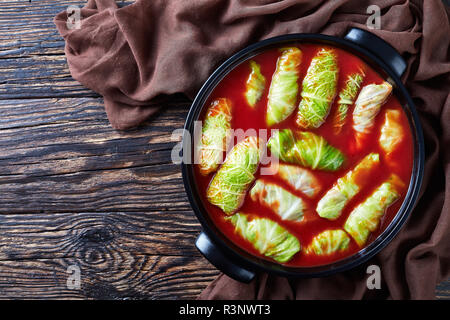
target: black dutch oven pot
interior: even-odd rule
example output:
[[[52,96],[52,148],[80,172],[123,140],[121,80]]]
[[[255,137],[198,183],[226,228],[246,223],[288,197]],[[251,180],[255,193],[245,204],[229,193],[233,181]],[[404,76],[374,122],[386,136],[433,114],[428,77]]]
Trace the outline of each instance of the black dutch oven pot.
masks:
[[[185,159],[182,164],[182,172],[184,185],[191,205],[203,229],[196,241],[196,247],[214,266],[232,278],[242,282],[249,282],[254,278],[257,271],[261,271],[287,277],[312,277],[325,276],[352,268],[363,263],[372,257],[388,244],[400,230],[414,206],[419,193],[422,180],[424,163],[424,145],[422,131],[415,107],[411,98],[400,79],[406,69],[406,63],[397,51],[382,39],[362,29],[353,28],[342,38],[319,34],[288,34],[264,40],[249,46],[235,54],[218,67],[202,86],[193,103],[187,117],[183,139],[183,149],[192,148],[194,144],[194,123],[198,118],[208,97],[215,87],[231,70],[244,61],[270,48],[285,46],[289,44],[306,43],[324,44],[341,48],[359,57],[380,74],[394,86],[394,93],[399,100],[408,118],[414,142],[413,169],[408,191],[402,206],[388,227],[369,245],[353,255],[330,264],[310,267],[294,267],[286,266],[257,257],[243,250],[228,240],[212,222],[199,196],[194,178],[192,159]],[[184,151],[185,156],[189,153]]]

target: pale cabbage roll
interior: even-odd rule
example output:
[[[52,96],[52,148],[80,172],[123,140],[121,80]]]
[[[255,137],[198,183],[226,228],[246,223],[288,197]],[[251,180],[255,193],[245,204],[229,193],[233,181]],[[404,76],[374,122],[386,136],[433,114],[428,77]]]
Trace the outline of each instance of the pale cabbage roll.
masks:
[[[357,146],[360,147],[364,136],[370,133],[375,121],[375,118],[379,112],[382,105],[386,102],[392,91],[392,87],[388,82],[384,82],[381,84],[370,84],[362,88],[355,103],[355,107],[353,113],[353,125],[356,135]]]
[[[202,129],[201,143],[199,145],[199,171],[203,176],[215,171],[223,160],[223,154],[231,137],[231,114],[232,108],[230,99],[220,98],[213,101],[207,110]]]
[[[248,215],[241,213],[237,213],[225,219],[229,221],[234,225],[235,231],[239,234],[246,240],[251,243],[256,250],[261,254],[267,257],[271,258],[280,263],[284,263],[292,259],[293,256],[301,250],[301,244],[297,238],[277,223],[267,218],[256,218],[251,219]]]
[[[299,105],[296,122],[298,126],[306,129],[317,128],[324,122],[329,113],[331,105],[335,97],[339,71],[338,67],[336,54],[333,50],[322,48],[312,60],[302,84],[302,90],[301,95],[302,99]]]
[[[306,169],[293,165],[279,164],[278,169],[278,175],[294,189],[303,193],[311,198],[315,196],[321,190],[321,186],[318,180],[313,173]]]
[[[275,184],[266,182],[260,179],[258,179],[250,191],[251,200],[256,201],[269,208],[284,220],[299,222],[303,220],[304,211],[306,207],[306,205],[303,200],[281,187]]]
[[[349,248],[350,238],[342,229],[337,229],[335,230],[326,230],[315,236],[311,242],[305,250],[305,254],[313,254],[322,256],[331,254],[339,251],[340,252],[344,251]]]
[[[262,74],[260,70],[260,65],[255,62],[252,59],[249,63],[250,65],[251,71],[248,78],[246,82],[246,87],[245,96],[248,104],[252,107],[259,101],[264,91],[265,87],[266,79]]]
[[[302,59],[302,51],[295,47],[291,47],[282,49],[282,53],[277,62],[277,66],[272,78],[271,84],[269,89],[266,119],[267,126],[271,126],[284,120],[292,114],[296,106],[298,87],[297,81],[299,76],[300,68],[299,69]]]
[[[373,170],[379,163],[379,154],[375,153],[371,153],[365,157],[351,170],[342,177],[337,180],[332,187],[322,198],[318,203],[316,210],[320,217],[332,220],[339,218],[345,206],[361,189],[370,179],[370,175]]]
[[[282,160],[294,164],[298,164],[313,169],[317,169],[329,171],[335,171],[339,169],[345,160],[343,153],[329,144],[324,138],[311,132],[298,132],[294,135],[293,131],[289,129],[284,129],[274,132],[268,142],[268,146],[272,154]]]
[[[366,199],[355,208],[350,214],[345,223],[344,228],[346,232],[348,232],[360,247],[364,246],[371,232],[375,231],[378,227],[381,219],[385,213],[386,209],[400,197],[399,188],[403,183],[398,176],[392,174],[388,181],[383,183]]]
[[[364,78],[364,71],[349,74],[344,87],[339,94],[338,109],[335,115],[334,120],[334,125],[335,133],[338,134],[340,133],[346,121],[349,107],[353,104]]]
[[[255,174],[258,168],[262,150],[258,138],[251,136],[243,140],[234,146],[227,156],[223,164],[219,169],[213,178],[207,190],[207,198],[209,202],[221,208],[228,215],[234,213],[241,205],[245,197],[247,190],[255,178]]]
[[[405,133],[402,125],[401,124],[401,111],[394,109],[388,109],[385,114],[385,120],[382,126],[381,130],[381,134],[379,140],[380,147],[386,152],[384,153],[388,156],[395,150],[405,137]]]

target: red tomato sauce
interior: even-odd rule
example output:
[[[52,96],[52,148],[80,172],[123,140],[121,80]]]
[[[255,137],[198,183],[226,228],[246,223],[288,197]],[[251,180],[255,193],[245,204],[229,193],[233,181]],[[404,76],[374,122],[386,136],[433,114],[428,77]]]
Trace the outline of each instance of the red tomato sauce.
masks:
[[[356,56],[339,48],[333,48],[337,54],[339,70],[337,93],[325,123],[316,129],[309,130],[322,136],[333,146],[339,149],[345,154],[346,159],[339,171],[331,172],[311,170],[321,184],[321,190],[314,198],[310,198],[292,188],[276,175],[260,175],[261,165],[256,174],[256,179],[261,178],[268,182],[274,182],[304,200],[308,206],[302,222],[292,222],[283,220],[270,209],[252,200],[247,192],[244,202],[238,212],[269,218],[284,227],[300,241],[302,250],[284,265],[291,266],[314,266],[328,264],[352,255],[361,249],[352,238],[348,250],[325,256],[307,255],[301,252],[311,243],[314,236],[328,229],[343,229],[344,223],[355,206],[362,202],[382,183],[393,173],[399,176],[405,185],[400,191],[401,197],[387,209],[377,230],[371,234],[365,245],[366,247],[383,232],[395,216],[406,195],[411,175],[413,162],[413,147],[411,131],[407,118],[397,98],[392,94],[381,108],[371,132],[364,141],[363,149],[355,151],[354,131],[352,127],[352,114],[354,105],[349,107],[346,122],[340,133],[336,136],[333,126],[333,119],[338,106],[338,94],[344,86],[348,75],[363,67],[365,75],[361,88],[371,83],[380,84],[385,79]],[[278,49],[271,49],[251,58],[261,66],[261,73],[266,77],[266,86],[262,97],[253,108],[248,105],[244,96],[246,83],[250,70],[248,60],[242,63],[225,76],[209,96],[200,119],[204,119],[206,109],[214,99],[224,97],[232,101],[232,129],[251,129],[280,129],[289,128],[295,131],[301,130],[295,123],[298,108],[285,120],[270,128],[266,124],[267,97],[271,81],[280,52]],[[380,156],[380,165],[371,172],[370,179],[356,196],[348,202],[339,218],[333,221],[319,217],[316,211],[317,203],[332,186],[335,181],[359,163],[360,160],[370,152],[377,152]],[[212,220],[221,232],[236,245],[250,253],[264,259],[274,261],[256,252],[252,245],[235,232],[233,225],[224,219],[225,215],[221,209],[209,203],[206,197],[207,188],[215,173],[204,176],[199,173],[198,166],[195,164],[195,178],[202,201]],[[387,109],[397,109],[401,111],[401,122],[406,136],[387,162],[384,151],[379,146],[378,140]],[[324,46],[313,44],[300,44],[295,45],[302,50],[303,55],[298,82],[299,90],[297,97],[297,107],[301,99],[302,82],[312,58]]]

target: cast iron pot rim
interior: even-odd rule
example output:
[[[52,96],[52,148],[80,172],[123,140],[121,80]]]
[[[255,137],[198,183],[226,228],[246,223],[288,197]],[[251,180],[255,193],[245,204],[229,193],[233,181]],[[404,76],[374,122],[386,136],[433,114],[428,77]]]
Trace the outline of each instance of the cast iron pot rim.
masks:
[[[324,265],[305,267],[292,267],[283,265],[260,258],[244,251],[230,241],[231,247],[214,232],[205,217],[203,211],[208,214],[206,208],[200,209],[195,196],[196,191],[192,165],[182,162],[182,174],[184,186],[191,206],[202,226],[203,230],[219,249],[239,267],[247,268],[253,271],[262,271],[287,277],[297,278],[327,276],[336,273],[346,271],[364,263],[382,250],[397,234],[408,218],[417,200],[422,182],[424,166],[424,146],[423,135],[419,119],[413,102],[401,80],[391,69],[387,64],[371,52],[348,40],[321,34],[314,34],[296,33],[278,36],[260,41],[246,47],[233,55],[224,62],[213,72],[200,89],[193,102],[187,116],[184,129],[191,134],[189,137],[183,136],[183,147],[186,143],[187,138],[191,147],[192,147],[192,125],[200,114],[204,104],[212,91],[225,76],[239,64],[246,60],[256,52],[274,45],[289,42],[309,42],[326,42],[357,51],[362,57],[366,57],[377,65],[393,80],[401,94],[407,102],[401,106],[410,112],[409,122],[414,141],[414,159],[411,178],[406,196],[400,208],[393,219],[384,231],[370,244],[349,257]],[[405,104],[410,108],[404,107]]]

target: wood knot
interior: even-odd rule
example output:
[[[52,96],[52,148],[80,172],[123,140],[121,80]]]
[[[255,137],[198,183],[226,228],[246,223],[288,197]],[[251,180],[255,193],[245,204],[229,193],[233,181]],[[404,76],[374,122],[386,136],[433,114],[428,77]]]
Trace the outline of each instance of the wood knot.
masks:
[[[98,227],[100,228],[96,228],[85,231],[84,233],[80,235],[80,240],[84,242],[93,243],[106,243],[112,241],[114,238],[114,232],[111,228],[107,227]]]

